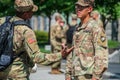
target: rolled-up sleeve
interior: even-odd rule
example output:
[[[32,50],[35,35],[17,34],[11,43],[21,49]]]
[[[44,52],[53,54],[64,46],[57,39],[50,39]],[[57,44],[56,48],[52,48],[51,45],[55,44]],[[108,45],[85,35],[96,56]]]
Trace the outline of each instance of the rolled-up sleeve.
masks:
[[[24,31],[23,36],[24,34],[24,41],[25,49],[29,56],[32,61],[38,63],[42,61],[47,60],[52,61],[53,62],[58,60],[62,58],[62,57],[61,53],[54,54],[44,53],[41,52],[37,43],[36,37],[33,30],[32,30],[28,28],[27,27]],[[51,59],[49,60],[48,55],[50,58],[53,57],[51,58],[56,57],[56,59],[52,60]]]

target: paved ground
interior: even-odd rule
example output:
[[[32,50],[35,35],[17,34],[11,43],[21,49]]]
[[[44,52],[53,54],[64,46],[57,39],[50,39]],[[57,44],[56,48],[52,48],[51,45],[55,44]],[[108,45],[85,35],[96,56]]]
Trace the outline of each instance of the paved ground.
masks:
[[[35,73],[32,73],[30,77],[30,80],[64,80],[65,79],[64,74],[58,75],[54,75],[47,73],[50,72],[50,67],[43,67],[43,66],[37,69],[39,70]]]
[[[65,75],[64,77],[65,74],[56,75],[50,74],[48,73],[51,71],[51,67],[49,66],[45,66],[39,65],[39,66],[36,73],[31,73],[30,78],[30,80],[65,80]],[[64,73],[65,72],[64,68],[65,70],[65,64],[63,60],[62,63],[61,69]]]
[[[36,73],[31,73],[30,78],[30,80],[65,80],[65,78],[64,74],[58,75],[49,74],[49,73],[51,69],[51,67],[49,66],[45,66],[39,65],[39,66]],[[120,64],[114,63],[109,63],[109,67],[108,70],[104,75],[104,79],[102,80],[120,80]],[[61,70],[65,72],[65,60],[63,60],[62,63]]]

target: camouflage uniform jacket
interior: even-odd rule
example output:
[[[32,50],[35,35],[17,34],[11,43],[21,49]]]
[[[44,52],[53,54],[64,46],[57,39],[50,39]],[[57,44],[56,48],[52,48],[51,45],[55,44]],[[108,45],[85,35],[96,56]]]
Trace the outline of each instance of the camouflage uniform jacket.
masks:
[[[66,33],[65,26],[60,26],[58,22],[55,23],[55,24],[51,26],[50,37],[50,41],[53,48],[53,52],[56,52],[61,51],[61,45],[62,43],[66,43],[66,38],[65,31]]]
[[[13,77],[11,78],[17,77],[21,78],[24,77],[29,76],[29,70],[27,70],[31,67],[33,67],[33,64],[36,63],[40,63],[42,61],[47,60],[52,62],[57,61],[61,59],[61,53],[53,54],[49,54],[41,53],[37,43],[36,37],[33,30],[28,27],[25,25],[18,25],[14,27],[14,34],[13,41],[14,47],[13,49],[15,53],[13,54],[17,55],[21,53],[21,56],[20,56],[14,60],[14,62],[10,65],[8,69],[7,68],[4,72],[0,72],[0,77],[2,76],[1,74],[6,75],[7,78],[7,76],[9,77]],[[15,17],[14,16],[11,20],[11,22],[13,18],[14,22],[16,20],[21,20],[21,18]],[[0,18],[0,24],[2,24],[5,20],[5,18]]]
[[[102,23],[101,19],[98,19],[97,21],[99,26],[103,28],[103,21]]]
[[[73,52],[69,55],[67,59],[66,72],[66,77],[82,75],[87,74],[92,74],[94,77],[99,78],[101,76],[102,72],[103,69],[108,67],[108,49],[106,36],[104,30],[100,27],[98,26],[97,22],[92,19],[90,19],[87,23],[82,25],[78,27],[77,28],[74,34],[73,39],[73,44],[75,48],[74,48]]]

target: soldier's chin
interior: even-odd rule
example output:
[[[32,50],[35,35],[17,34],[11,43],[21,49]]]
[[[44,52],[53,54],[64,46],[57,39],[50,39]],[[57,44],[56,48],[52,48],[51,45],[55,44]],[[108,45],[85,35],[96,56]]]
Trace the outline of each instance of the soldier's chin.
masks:
[[[77,15],[78,18],[82,18],[82,15],[78,14]]]

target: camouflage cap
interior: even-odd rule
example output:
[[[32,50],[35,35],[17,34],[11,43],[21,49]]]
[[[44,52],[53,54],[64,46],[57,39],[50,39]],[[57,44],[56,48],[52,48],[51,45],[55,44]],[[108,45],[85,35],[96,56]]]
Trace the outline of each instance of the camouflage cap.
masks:
[[[60,13],[55,13],[55,20],[60,19],[62,19],[62,17]]]
[[[94,4],[94,0],[78,0],[75,4],[83,6],[89,6],[89,5],[93,6]]]
[[[38,6],[35,5],[32,0],[15,0],[14,8],[19,12],[33,11],[34,12],[38,10]]]

